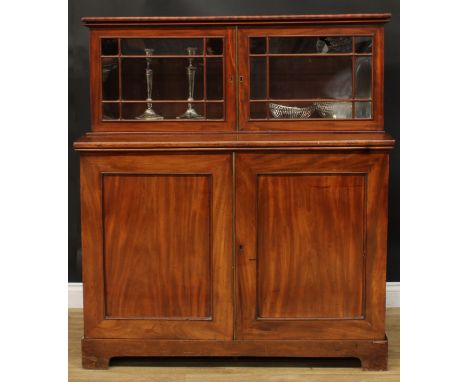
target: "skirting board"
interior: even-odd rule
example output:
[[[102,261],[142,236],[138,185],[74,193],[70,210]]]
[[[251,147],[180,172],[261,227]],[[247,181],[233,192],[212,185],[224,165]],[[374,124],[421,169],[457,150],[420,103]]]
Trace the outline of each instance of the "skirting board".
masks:
[[[82,283],[68,283],[68,308],[83,308],[83,290]],[[387,282],[386,287],[386,307],[400,307],[400,282]]]

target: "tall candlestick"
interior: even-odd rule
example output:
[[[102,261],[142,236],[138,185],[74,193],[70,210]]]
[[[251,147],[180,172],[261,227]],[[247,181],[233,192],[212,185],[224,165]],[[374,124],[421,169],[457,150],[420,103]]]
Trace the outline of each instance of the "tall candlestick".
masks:
[[[193,64],[193,58],[189,57],[189,64],[187,68],[188,87],[188,91],[189,95],[187,100],[188,102],[188,107],[186,111],[181,115],[176,118],[180,119],[200,119],[205,117],[199,115],[193,107],[192,104],[193,100],[195,79],[196,68]],[[192,56],[196,54],[196,48],[192,47],[187,47],[188,56]]]
[[[145,49],[146,59],[146,71],[147,97],[146,102],[147,100],[147,107],[145,111],[135,119],[144,120],[160,120],[165,117],[159,115],[153,110],[152,103],[152,96],[153,76],[153,72],[150,67],[152,58],[150,57],[154,54],[154,49]]]

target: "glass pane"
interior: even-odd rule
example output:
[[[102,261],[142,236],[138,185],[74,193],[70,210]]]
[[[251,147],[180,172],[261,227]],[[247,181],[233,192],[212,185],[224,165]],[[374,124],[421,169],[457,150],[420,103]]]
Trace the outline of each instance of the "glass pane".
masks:
[[[266,119],[267,117],[267,112],[266,104],[262,102],[254,102],[250,103],[250,119]]]
[[[118,58],[102,58],[102,100],[117,100],[119,97],[119,90],[118,67]]]
[[[116,39],[101,39],[101,54],[104,55],[117,55],[118,53],[118,40]]]
[[[223,103],[214,103],[208,102],[206,105],[206,115],[207,119],[223,119],[224,117]]]
[[[188,98],[188,88],[187,69],[189,62],[189,58],[152,58],[149,66],[152,71],[152,90],[151,98],[154,100],[184,100]],[[146,100],[147,96],[147,82],[146,72],[147,62],[145,58],[122,58],[122,98],[125,100]],[[194,89],[194,99],[199,100],[203,99],[203,58],[193,58],[192,63],[195,70]]]
[[[223,100],[223,62],[222,58],[206,58],[206,73],[207,99],[214,100]],[[202,70],[200,68],[200,76],[203,76]]]
[[[102,106],[102,119],[105,120],[110,120],[119,119],[119,104],[117,103],[103,103]]]
[[[154,112],[161,116],[165,119],[171,119],[181,121],[181,119],[176,118],[180,116],[188,109],[188,104],[184,102],[159,102],[157,103],[152,103],[151,108]],[[148,103],[122,103],[122,118],[125,119],[137,120],[145,111],[148,107]],[[203,116],[204,110],[203,106],[203,102],[197,101],[199,102],[193,102],[192,105],[193,109],[201,116]]]
[[[311,106],[315,108],[314,115],[314,118],[342,119],[348,119],[352,118],[352,102],[313,102]]]
[[[318,53],[352,53],[352,37],[320,37],[317,43],[317,47]]]
[[[355,105],[355,118],[358,118],[367,119],[371,118],[371,102],[356,102]]]
[[[145,49],[154,49],[153,55],[187,55],[188,53],[187,48],[192,47],[197,49],[195,54],[202,55],[203,53],[203,39],[199,38],[144,38],[146,39],[138,38],[127,38],[121,40],[122,48],[121,46],[122,54],[127,55],[145,55]]]
[[[358,53],[371,53],[372,51],[373,40],[372,37],[368,36],[365,36],[361,37],[356,37],[355,40],[355,52]]]
[[[253,37],[249,39],[250,45],[250,53],[253,54],[265,54],[266,52],[266,38],[264,37]]]
[[[250,99],[266,99],[266,57],[250,57]]]
[[[366,99],[371,97],[372,73],[372,56],[365,56],[363,57],[356,57],[356,98],[366,98]]]
[[[270,37],[270,53],[276,54],[277,53],[285,54],[286,53],[317,53],[317,45],[318,37]]]
[[[301,54],[330,53],[352,53],[352,41],[351,37],[311,37],[305,36],[303,37],[270,37],[270,53],[285,54]]]
[[[352,60],[351,56],[329,57],[312,57],[293,56],[289,57],[270,57],[270,99],[299,99],[322,98],[331,98],[335,99],[344,98],[350,98],[352,94]]]
[[[207,38],[206,41],[206,54],[209,55],[222,55],[223,53],[223,38]]]

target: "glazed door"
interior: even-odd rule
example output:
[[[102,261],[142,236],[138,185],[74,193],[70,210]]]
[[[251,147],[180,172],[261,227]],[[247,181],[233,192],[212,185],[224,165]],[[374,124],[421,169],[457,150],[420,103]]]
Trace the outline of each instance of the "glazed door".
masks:
[[[90,70],[93,130],[98,131],[213,131],[231,131],[235,129],[236,121],[235,74],[235,44],[233,28],[164,28],[111,29],[99,28],[91,31],[90,42],[91,65]]]
[[[85,311],[85,337],[102,338],[208,339],[231,339],[233,330],[232,288],[232,160],[229,154],[209,155],[171,154],[82,154],[82,202]]]
[[[325,25],[312,27],[266,28],[240,28],[238,35],[239,111],[239,125],[241,130],[301,130],[305,131],[322,130],[383,130],[383,30],[379,27],[334,26]]]
[[[387,154],[306,154],[288,153],[236,154],[236,219],[237,305],[236,327],[238,339],[384,339],[386,253],[387,173]]]

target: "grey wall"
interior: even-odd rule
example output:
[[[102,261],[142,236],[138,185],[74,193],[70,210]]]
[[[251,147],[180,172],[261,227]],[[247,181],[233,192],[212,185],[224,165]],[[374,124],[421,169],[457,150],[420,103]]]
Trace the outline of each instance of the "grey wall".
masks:
[[[72,149],[73,141],[90,129],[89,91],[88,82],[88,30],[81,25],[80,18],[84,16],[171,16],[269,14],[344,13],[389,12],[393,14],[392,21],[386,26],[385,37],[385,129],[399,141],[399,83],[400,79],[399,58],[399,2],[393,0],[345,1],[331,0],[309,1],[273,0],[238,0],[234,1],[192,0],[78,0],[69,2],[69,178],[69,282],[81,281],[79,181],[79,165],[78,156]],[[387,281],[399,281],[399,142],[391,155],[389,213],[388,266]]]

